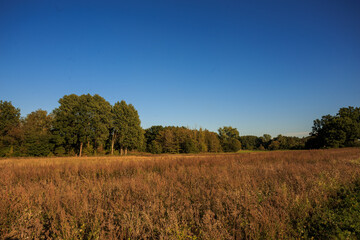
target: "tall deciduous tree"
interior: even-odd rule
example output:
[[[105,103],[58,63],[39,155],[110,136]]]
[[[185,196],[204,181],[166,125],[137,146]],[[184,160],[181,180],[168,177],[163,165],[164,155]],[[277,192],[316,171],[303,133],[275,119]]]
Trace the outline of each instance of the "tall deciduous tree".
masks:
[[[164,127],[159,125],[157,126],[153,126],[145,130],[145,134],[146,146],[146,151],[153,153],[161,153],[162,151],[162,147],[160,143],[156,141],[156,140],[160,133],[164,128]]]
[[[260,146],[261,142],[261,139],[259,137],[250,135],[246,135],[248,136],[242,136],[239,138],[241,143],[242,149],[252,150],[256,149]]]
[[[226,152],[236,152],[241,149],[241,144],[239,140],[239,133],[237,129],[236,128],[228,127],[224,126],[226,127],[220,128],[219,127],[218,133],[219,131],[219,136],[223,150]]]
[[[162,147],[162,151],[166,153],[179,153],[180,151],[180,144],[181,140],[177,137],[176,131],[176,127],[165,127],[159,134],[156,141],[160,143]]]
[[[111,142],[112,153],[113,153],[115,142],[119,142],[121,154],[123,153],[127,154],[128,149],[137,149],[141,148],[143,143],[144,137],[144,133],[142,127],[141,129],[141,124],[139,116],[137,111],[132,104],[128,104],[123,100],[120,102],[116,102],[112,108],[112,118],[113,116],[112,125],[112,144]]]
[[[360,134],[360,108],[349,107],[347,108],[341,108],[338,113],[334,116],[328,115],[324,116],[320,119],[314,120],[314,125],[311,132],[312,137],[308,140],[306,144],[307,148],[321,148],[355,146],[353,145],[359,144]]]
[[[0,100],[0,136],[4,136],[7,135],[11,128],[18,126],[20,122],[20,109],[14,107],[11,102],[5,101]]]
[[[100,96],[96,94],[92,97],[93,103],[91,110],[93,114],[91,118],[91,123],[93,135],[92,139],[93,141],[94,148],[98,151],[103,151],[105,142],[107,140],[108,136],[108,131],[111,126],[111,122],[112,118],[111,113],[111,108],[112,110],[110,103]]]
[[[197,130],[193,129],[193,130],[186,127],[181,127],[169,126],[165,127],[159,126],[152,126],[151,128],[147,129],[145,134],[147,146],[147,150],[152,153],[186,153],[211,152],[221,152],[221,147],[219,138],[216,133],[201,129]]]
[[[201,128],[197,131],[195,131],[197,137],[198,147],[199,151],[202,152],[206,152],[208,151],[208,147],[206,143],[206,132]]]
[[[78,148],[80,157],[82,154],[84,142],[96,148],[102,148],[105,141],[108,135],[108,129],[110,128],[111,118],[111,105],[104,99],[98,95],[91,96],[90,94],[78,96],[74,94],[66,95],[61,99],[59,100],[60,106],[54,110],[55,121],[54,122],[54,132],[63,138],[69,152],[70,148]]]
[[[20,130],[20,110],[14,107],[11,102],[5,101],[0,100],[0,156],[10,155],[13,154],[13,149],[14,145],[18,145],[21,137]]]
[[[208,152],[221,152],[221,144],[218,135],[216,133],[205,130],[205,139],[207,146]]]
[[[22,126],[24,134],[24,150],[26,155],[37,156],[46,156],[51,153],[52,149],[53,149],[53,145],[51,140],[52,136],[50,131],[52,126],[52,116],[48,115],[46,111],[40,109],[27,115]]]

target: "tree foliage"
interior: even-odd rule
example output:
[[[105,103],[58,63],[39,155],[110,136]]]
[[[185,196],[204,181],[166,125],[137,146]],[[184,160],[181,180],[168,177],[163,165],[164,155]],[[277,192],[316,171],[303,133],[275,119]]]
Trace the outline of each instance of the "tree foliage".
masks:
[[[360,146],[360,108],[356,107],[341,108],[335,116],[327,115],[315,120],[310,137],[302,138],[279,135],[273,138],[268,134],[259,137],[250,135],[240,136],[239,131],[229,125],[218,129],[218,133],[203,129],[190,129],[186,127],[164,126],[157,125],[143,130],[138,112],[132,104],[127,104],[124,100],[116,102],[113,106],[99,95],[82,95],[70,94],[59,99],[59,106],[50,114],[40,109],[29,114],[24,118],[20,118],[20,110],[7,101],[0,101],[0,157],[9,156],[42,156],[55,155],[59,156],[68,155],[85,155],[102,154],[118,152],[127,154],[127,151],[145,151],[156,154],[165,153],[194,153],[217,152],[236,152],[241,149],[248,150],[276,150],[314,148],[330,148]]]
[[[144,139],[144,133],[141,127],[141,122],[137,111],[132,104],[128,104],[123,100],[120,102],[116,102],[112,108],[112,134],[113,142],[112,147],[116,143],[118,144],[122,152],[124,151],[126,155],[128,149],[132,150],[133,149],[141,149]]]
[[[162,152],[162,148],[160,144],[156,141],[156,139],[159,134],[164,128],[163,126],[157,125],[158,126],[153,126],[145,130],[145,134],[144,135],[146,143],[146,151],[157,154]]]
[[[268,134],[264,134],[263,136],[259,137],[251,135],[244,136],[240,136],[239,140],[240,140],[241,143],[242,149],[247,150],[263,150],[268,149],[272,139],[270,135]]]
[[[27,115],[23,123],[24,142],[23,146],[23,150],[25,155],[36,156],[47,156],[52,152],[54,145],[52,140],[52,136],[50,131],[52,126],[52,116],[48,115],[46,111],[40,109]]]
[[[11,102],[5,101],[0,100],[0,156],[11,156],[13,153],[15,148],[19,145],[21,141],[20,122],[20,109],[14,107]]]
[[[220,128],[218,129],[219,135],[220,140],[223,151],[228,152],[236,152],[240,150],[241,148],[241,144],[239,140],[240,137],[239,134],[238,130],[229,126],[228,127],[224,126],[226,127]]]
[[[287,136],[278,135],[278,136],[271,140],[269,145],[268,148],[270,150],[284,150],[288,149],[292,150],[299,149],[303,149],[305,146],[306,138],[293,137]]]
[[[59,100],[60,106],[54,110],[54,133],[59,136],[58,142],[65,143],[68,152],[75,149],[79,149],[77,153],[81,156],[84,143],[89,145],[92,144],[97,149],[101,150],[108,135],[108,129],[110,128],[111,120],[111,105],[104,99],[98,95],[91,96],[90,94],[78,96],[74,94],[66,95],[61,99]]]
[[[314,124],[312,128],[311,136],[312,136],[306,144],[307,148],[331,148],[346,147],[355,146],[359,144],[360,134],[360,108],[356,107],[357,108],[351,107],[345,108],[341,108],[338,113],[334,116],[326,115],[319,119],[314,120]]]
[[[147,150],[152,153],[188,153],[211,152],[220,152],[221,150],[220,142],[217,134],[209,131],[200,129],[198,130],[194,130],[184,127],[178,127],[170,126],[166,127],[158,126],[153,126],[145,130],[145,135],[147,146]]]

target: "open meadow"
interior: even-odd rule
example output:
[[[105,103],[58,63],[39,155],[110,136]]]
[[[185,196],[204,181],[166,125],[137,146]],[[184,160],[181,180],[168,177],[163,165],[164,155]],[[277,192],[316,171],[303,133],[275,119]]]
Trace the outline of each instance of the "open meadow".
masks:
[[[0,159],[0,238],[7,239],[270,239],[346,237],[352,239],[360,238],[360,227],[358,221],[360,214],[360,148],[348,148],[346,149],[298,151],[283,151],[230,154],[166,155],[113,157],[19,158]]]

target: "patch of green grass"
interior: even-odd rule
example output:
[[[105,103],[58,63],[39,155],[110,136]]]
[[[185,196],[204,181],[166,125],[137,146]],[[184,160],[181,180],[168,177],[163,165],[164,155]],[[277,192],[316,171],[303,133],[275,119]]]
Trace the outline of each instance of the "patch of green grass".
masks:
[[[360,179],[354,185],[343,187],[332,196],[327,203],[320,207],[313,213],[309,216],[307,229],[305,238],[324,239],[360,239]]]

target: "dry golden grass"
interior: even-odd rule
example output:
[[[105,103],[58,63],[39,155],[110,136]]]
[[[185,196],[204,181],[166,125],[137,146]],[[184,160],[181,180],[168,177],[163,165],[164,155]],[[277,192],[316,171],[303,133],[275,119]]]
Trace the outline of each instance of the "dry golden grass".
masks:
[[[351,184],[360,179],[360,149],[351,149],[272,152],[229,154],[129,156],[125,157],[50,158],[0,159],[0,236],[5,239],[177,239],[278,239],[301,238],[306,230],[306,219],[315,209],[325,203],[329,196],[342,186]]]

